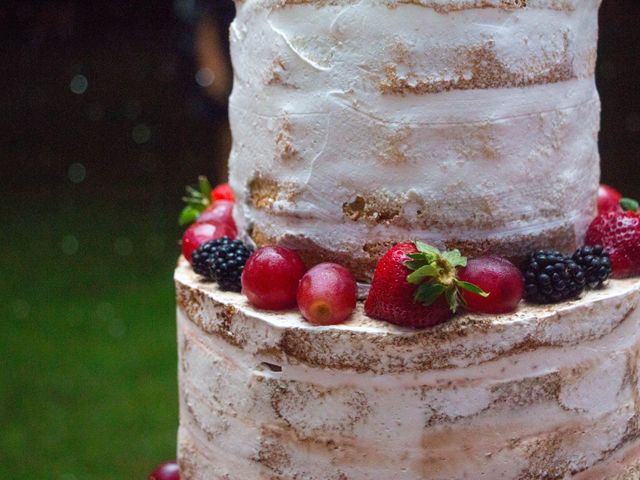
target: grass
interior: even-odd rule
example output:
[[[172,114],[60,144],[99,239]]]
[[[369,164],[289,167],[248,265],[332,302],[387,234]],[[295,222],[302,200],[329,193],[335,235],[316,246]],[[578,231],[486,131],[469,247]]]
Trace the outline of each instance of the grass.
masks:
[[[67,480],[144,478],[155,464],[175,457],[175,437],[178,417],[174,309],[174,293],[171,275],[177,252],[173,212],[169,214],[160,209],[122,219],[123,205],[106,207],[96,202],[55,207],[55,198],[51,196],[44,202],[23,203],[5,212],[9,223],[1,238],[4,253],[0,259],[0,314],[0,350],[4,361],[0,373],[0,478],[19,480],[42,478]]]

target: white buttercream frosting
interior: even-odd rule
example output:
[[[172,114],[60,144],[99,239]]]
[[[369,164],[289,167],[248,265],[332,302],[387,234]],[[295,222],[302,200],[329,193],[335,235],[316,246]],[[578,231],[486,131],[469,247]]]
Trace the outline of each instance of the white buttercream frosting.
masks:
[[[218,291],[212,284],[202,284],[184,263],[177,271],[181,403],[180,460],[186,480],[237,479],[373,480],[496,479],[634,478],[640,468],[640,402],[637,370],[640,347],[640,281],[615,281],[605,290],[589,293],[584,298],[554,307],[522,306],[516,314],[496,316],[467,315],[429,330],[414,331],[366,318],[360,308],[346,325],[313,328],[296,311],[277,314],[251,309],[242,295]]]
[[[378,0],[340,1],[272,1],[248,0],[241,2],[230,34],[236,82],[229,106],[234,142],[230,163],[230,181],[239,199],[235,218],[243,231],[255,227],[269,239],[286,242],[283,237],[307,238],[324,248],[357,258],[364,255],[362,243],[391,242],[419,238],[441,245],[451,242],[502,245],[508,254],[520,254],[532,245],[525,239],[537,236],[570,249],[583,235],[592,212],[600,172],[597,144],[600,106],[594,80],[598,0],[578,2],[528,2],[526,9],[516,1],[387,2]],[[273,187],[266,199],[252,190],[258,178]]]

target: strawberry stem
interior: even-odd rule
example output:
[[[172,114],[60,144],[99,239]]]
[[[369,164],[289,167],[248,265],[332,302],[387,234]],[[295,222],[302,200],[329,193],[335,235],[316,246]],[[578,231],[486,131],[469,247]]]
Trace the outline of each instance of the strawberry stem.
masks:
[[[417,286],[414,298],[414,302],[419,302],[427,306],[432,305],[443,293],[453,314],[457,311],[459,305],[464,305],[464,300],[460,293],[461,289],[470,291],[486,298],[489,294],[476,285],[458,280],[457,275],[457,267],[463,267],[467,265],[467,258],[462,255],[459,250],[441,252],[435,247],[416,241],[415,246],[419,252],[408,254],[409,260],[403,263],[412,271],[406,278],[406,282]]]
[[[186,186],[186,194],[182,199],[186,205],[181,212],[179,218],[178,222],[180,226],[187,226],[196,221],[199,216],[204,210],[211,205],[211,199],[212,187],[206,176],[198,176],[198,188],[191,186]]]

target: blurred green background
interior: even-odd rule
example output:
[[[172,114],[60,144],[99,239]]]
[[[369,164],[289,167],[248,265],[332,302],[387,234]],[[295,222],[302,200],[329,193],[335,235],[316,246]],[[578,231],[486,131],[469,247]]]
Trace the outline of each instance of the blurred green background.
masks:
[[[121,1],[74,2],[23,1],[0,5],[0,102],[2,217],[0,267],[0,431],[0,479],[143,479],[155,464],[174,457],[177,414],[176,354],[172,273],[179,250],[177,243],[180,233],[176,223],[183,187],[203,172],[220,182],[228,143],[224,109],[211,104],[196,83],[192,48],[194,24],[185,14],[188,2],[157,1],[144,6]],[[640,99],[639,30],[635,27],[640,11],[638,1],[604,2],[598,82],[603,99],[602,148],[604,179],[631,195],[640,196]]]
[[[0,42],[0,104],[2,211],[0,270],[0,352],[3,359],[0,371],[0,479],[144,479],[156,463],[175,458],[178,415],[173,271],[179,251],[177,218],[185,185],[204,173],[214,179],[226,152],[224,110],[209,104],[194,80],[195,64],[189,53],[192,26],[177,16],[172,2],[155,2],[143,8],[127,2],[97,2],[93,5],[73,2],[24,2],[0,16],[14,28],[7,42]]]

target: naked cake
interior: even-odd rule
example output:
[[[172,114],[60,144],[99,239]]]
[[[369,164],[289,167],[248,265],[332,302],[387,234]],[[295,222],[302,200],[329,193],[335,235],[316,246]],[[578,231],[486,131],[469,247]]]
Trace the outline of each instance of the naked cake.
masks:
[[[459,248],[466,254],[493,251],[517,257],[541,243],[569,251],[577,246],[593,214],[600,169],[597,142],[600,106],[594,78],[599,0],[470,1],[466,0],[410,1],[378,0],[295,1],[279,0],[246,0],[238,3],[236,19],[230,29],[235,81],[229,112],[234,138],[230,163],[230,182],[239,199],[237,221],[258,245],[277,243],[295,248],[310,263],[332,259],[348,266],[359,279],[369,280],[378,259],[397,239],[418,238],[436,245]]]
[[[597,141],[600,107],[594,80],[599,0],[236,0],[237,15],[230,32],[235,81],[230,103],[233,148],[229,163],[238,237],[254,247],[276,244],[298,252],[307,267],[330,261],[346,266],[359,282],[362,301],[381,258],[392,245],[415,239],[469,256],[494,253],[518,262],[541,247],[570,255],[581,245],[594,217],[600,172]],[[277,312],[257,308],[243,293],[228,291],[196,274],[200,253],[181,259],[175,272],[179,358],[180,418],[178,455],[182,480],[277,480],[640,479],[640,281],[631,278],[611,280],[606,288],[595,289],[564,302],[541,305],[523,302],[511,313],[493,315],[465,312],[431,328],[415,329],[371,318],[360,300],[346,323],[314,326],[294,309]]]

